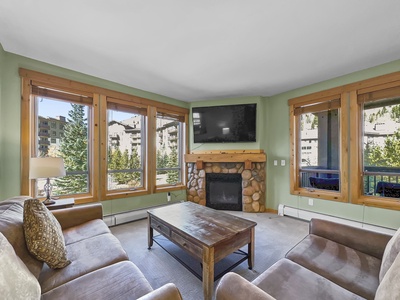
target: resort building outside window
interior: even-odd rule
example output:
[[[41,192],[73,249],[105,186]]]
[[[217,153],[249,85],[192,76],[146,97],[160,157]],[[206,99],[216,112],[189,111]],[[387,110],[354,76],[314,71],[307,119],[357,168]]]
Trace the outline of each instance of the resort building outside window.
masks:
[[[129,189],[134,190],[138,188],[143,188],[143,182],[144,180],[143,171],[145,148],[145,116],[132,112],[128,109],[124,110],[108,109],[108,140],[107,169],[108,175],[107,179],[109,191],[114,190],[118,190]]]
[[[182,121],[182,117],[173,115],[167,113],[157,112],[156,137],[156,186],[169,185],[176,185],[182,183],[182,167],[183,155],[184,133]]]

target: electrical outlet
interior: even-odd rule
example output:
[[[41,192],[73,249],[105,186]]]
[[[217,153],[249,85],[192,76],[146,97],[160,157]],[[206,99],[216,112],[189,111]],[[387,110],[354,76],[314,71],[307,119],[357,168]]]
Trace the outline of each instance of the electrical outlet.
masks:
[[[278,166],[278,160],[274,160],[273,164],[275,165],[273,166]]]
[[[281,160],[281,166],[285,166],[286,165],[286,161],[285,160]]]
[[[313,206],[313,200],[314,199],[310,198],[308,200],[308,205]]]
[[[171,201],[171,195],[169,191],[167,194],[167,200],[168,202]]]

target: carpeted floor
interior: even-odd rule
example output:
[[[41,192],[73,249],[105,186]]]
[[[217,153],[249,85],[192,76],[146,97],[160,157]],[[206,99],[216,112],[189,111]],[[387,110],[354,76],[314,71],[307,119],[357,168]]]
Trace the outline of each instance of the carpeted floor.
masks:
[[[203,299],[203,294],[201,281],[158,245],[155,242],[151,250],[147,250],[147,220],[145,219],[129,223],[116,226],[111,228],[112,233],[120,240],[128,255],[131,261],[135,263],[144,274],[154,289],[155,289],[169,282],[176,284],[180,291],[184,300],[198,300]],[[248,280],[251,281],[282,257],[296,244],[308,234],[308,222],[287,217],[281,217],[273,214],[263,213],[228,212],[230,213],[257,222],[255,238],[255,257],[253,270],[248,269],[247,260],[233,270]],[[217,287],[218,280],[214,283]]]

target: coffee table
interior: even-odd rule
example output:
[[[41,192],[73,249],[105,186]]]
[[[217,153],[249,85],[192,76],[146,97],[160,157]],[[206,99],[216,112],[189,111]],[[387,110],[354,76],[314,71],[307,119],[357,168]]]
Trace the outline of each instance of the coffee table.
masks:
[[[202,275],[204,299],[211,300],[214,287],[214,264],[247,244],[248,248],[247,258],[249,268],[252,269],[254,261],[254,243],[256,222],[248,220],[190,202],[183,202],[153,209],[148,211],[148,248],[152,248],[154,236],[152,231],[155,230],[202,262]]]

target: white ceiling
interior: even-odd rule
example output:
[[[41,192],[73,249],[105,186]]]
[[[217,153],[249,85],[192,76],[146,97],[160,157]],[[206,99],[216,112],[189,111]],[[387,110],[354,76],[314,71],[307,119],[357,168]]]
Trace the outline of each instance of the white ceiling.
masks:
[[[395,60],[400,59],[400,0],[305,0],[301,1],[277,0],[153,0],[142,1],[136,0],[0,0],[0,42],[6,51],[140,89],[186,101],[245,96],[269,96]]]

